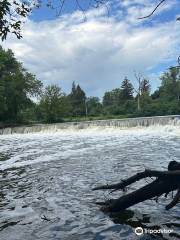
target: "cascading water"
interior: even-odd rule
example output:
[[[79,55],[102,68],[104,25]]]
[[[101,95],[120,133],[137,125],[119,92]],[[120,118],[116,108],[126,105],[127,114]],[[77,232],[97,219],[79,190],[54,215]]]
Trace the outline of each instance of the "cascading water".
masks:
[[[100,120],[91,121],[77,122],[59,123],[53,124],[38,124],[31,126],[12,127],[1,129],[0,130],[0,135],[9,134],[13,134],[17,133],[20,134],[30,133],[41,132],[55,132],[59,130],[66,129],[85,129],[91,127],[116,127],[120,128],[141,127],[145,127],[157,125],[163,126],[166,125],[171,125],[180,126],[180,115],[171,115],[169,116],[160,116],[152,117],[132,118],[122,119]]]

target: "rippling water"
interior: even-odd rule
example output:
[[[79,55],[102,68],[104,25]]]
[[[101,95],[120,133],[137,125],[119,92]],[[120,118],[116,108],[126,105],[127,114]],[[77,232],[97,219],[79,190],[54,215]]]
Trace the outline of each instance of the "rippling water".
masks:
[[[34,240],[38,239],[49,240],[76,240],[95,239],[100,240],[105,239],[109,240],[124,239],[139,239],[134,232],[134,227],[140,226],[147,228],[173,229],[173,235],[166,234],[162,237],[155,236],[155,239],[180,239],[180,210],[178,206],[167,212],[163,208],[172,198],[160,199],[159,203],[150,200],[132,207],[116,218],[111,218],[99,210],[95,202],[119,196],[121,192],[111,196],[100,191],[92,192],[91,188],[99,184],[117,182],[145,168],[166,169],[169,161],[180,159],[180,131],[175,127],[152,127],[121,130],[115,129],[98,129],[70,130],[53,133],[46,133],[0,136],[0,183],[1,187],[0,198],[0,240]],[[143,235],[141,239],[152,239],[154,235],[148,236]],[[140,182],[138,186],[144,183]]]

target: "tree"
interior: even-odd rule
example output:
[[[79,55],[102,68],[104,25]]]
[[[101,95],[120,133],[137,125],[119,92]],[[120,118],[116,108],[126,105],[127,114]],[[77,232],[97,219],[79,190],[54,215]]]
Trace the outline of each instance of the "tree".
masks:
[[[133,89],[134,89],[132,84],[131,83],[127,78],[126,76],[122,83],[121,87],[122,91],[122,99],[125,100],[132,100],[133,98]]]
[[[135,92],[137,93],[136,97],[137,101],[137,109],[140,113],[141,107],[142,104],[143,106],[144,109],[145,101],[146,99],[148,103],[150,99],[150,97],[149,96],[151,88],[151,87],[149,82],[150,81],[143,77],[144,76],[140,73],[136,73],[136,71],[134,74],[138,85],[136,86],[138,87],[134,88]]]
[[[119,88],[115,88],[117,89],[113,89],[112,91],[105,92],[104,96],[103,97],[103,106],[106,107],[116,105],[118,105],[122,103],[122,98],[123,100],[122,94],[122,90]]]
[[[39,105],[40,111],[42,116],[41,116],[43,121],[51,123],[54,122],[62,121],[62,118],[65,116],[68,109],[67,100],[64,93],[62,92],[60,87],[56,85],[50,85],[48,86],[47,86],[42,94]]]
[[[86,101],[87,105],[87,112],[89,116],[96,116],[101,114],[102,110],[102,103],[101,105],[100,101],[98,97],[89,97],[89,99],[88,97]]]
[[[149,115],[148,109],[148,105],[151,103],[152,99],[150,96],[150,93],[151,87],[148,79],[144,78],[143,77],[140,83],[140,95],[139,100],[141,104],[141,113],[146,116]]]
[[[81,88],[78,83],[77,87],[74,81],[72,85],[72,90],[69,96],[69,98],[72,108],[72,115],[75,116],[81,116],[86,115],[86,97],[85,93]]]
[[[104,114],[117,115],[128,114],[132,114],[135,110],[134,103],[133,91],[133,87],[129,80],[126,78],[125,78],[122,84],[121,88],[117,88],[112,90],[113,91],[105,92],[105,93],[103,97],[103,110]]]
[[[154,91],[155,92],[151,94],[151,97],[153,100],[161,98],[160,97],[161,87],[158,88],[158,89]]]
[[[141,109],[140,102],[141,91],[141,87],[142,75],[140,73],[136,73],[136,71],[134,74],[138,84],[137,88],[134,88],[136,93],[137,93],[137,97],[136,95],[137,101],[137,107],[138,113]]]
[[[13,52],[10,50],[4,51],[1,46],[0,49],[0,104],[0,120],[7,121],[5,120],[13,121],[17,122],[22,120],[22,114],[24,110],[32,104],[31,97],[39,95],[42,87],[42,83],[35,78],[35,76],[28,72],[23,68],[22,64],[18,62],[14,56]]]
[[[161,77],[161,97],[163,97],[169,100],[175,100],[179,101],[180,99],[180,68],[170,68],[169,71],[165,72]]]
[[[140,84],[140,87],[141,95],[145,95],[143,94],[149,95],[150,93],[151,87],[149,81],[149,80],[144,78],[144,80],[143,78]]]

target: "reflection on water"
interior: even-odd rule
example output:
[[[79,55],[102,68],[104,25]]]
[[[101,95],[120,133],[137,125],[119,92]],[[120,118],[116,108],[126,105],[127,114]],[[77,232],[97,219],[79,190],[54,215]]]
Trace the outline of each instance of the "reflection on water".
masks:
[[[147,201],[137,205],[117,216],[108,216],[99,210],[98,206],[94,205],[96,201],[102,201],[111,197],[108,193],[96,192],[90,191],[95,185],[116,182],[145,168],[165,169],[170,160],[179,160],[180,156],[180,136],[176,128],[169,129],[157,127],[157,128],[146,128],[127,130],[99,129],[92,130],[62,131],[55,133],[47,133],[16,135],[8,135],[0,136],[0,183],[1,187],[0,198],[0,240],[33,240],[37,239],[50,240],[62,239],[68,240],[95,239],[99,240],[132,239],[180,239],[180,210],[178,206],[168,212],[163,207],[171,200],[169,195],[168,199],[161,198],[157,204],[155,201]],[[174,229],[172,235],[155,236],[151,235],[136,236],[133,229],[138,226],[149,229],[158,228]],[[143,184],[143,181],[132,186],[130,190]],[[118,192],[112,196],[116,197],[124,193]]]

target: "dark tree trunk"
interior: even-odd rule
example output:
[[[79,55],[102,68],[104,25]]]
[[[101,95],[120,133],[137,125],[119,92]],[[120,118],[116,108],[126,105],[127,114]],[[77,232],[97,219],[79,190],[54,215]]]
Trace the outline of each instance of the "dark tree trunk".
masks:
[[[177,193],[175,197],[172,202],[168,205],[166,207],[167,210],[171,208],[177,204],[180,198],[180,163],[176,162],[177,161],[173,161],[169,163],[168,167],[168,171],[158,171],[146,170],[135,175],[127,179],[121,181],[120,183],[111,185],[105,185],[98,187],[97,187],[92,190],[113,189],[113,191],[115,191],[124,189],[127,186],[141,179],[148,177],[157,177],[157,179],[141,188],[137,190],[123,196],[117,199],[108,200],[102,204],[103,206],[103,210],[113,212],[118,212],[126,209],[136,204],[144,201],[150,199],[161,196],[163,194],[167,194],[172,191],[177,190]]]

